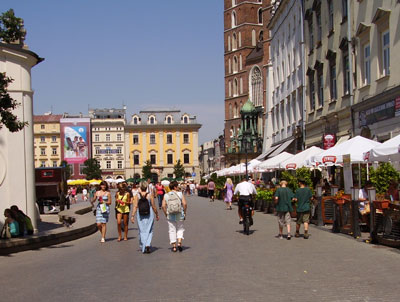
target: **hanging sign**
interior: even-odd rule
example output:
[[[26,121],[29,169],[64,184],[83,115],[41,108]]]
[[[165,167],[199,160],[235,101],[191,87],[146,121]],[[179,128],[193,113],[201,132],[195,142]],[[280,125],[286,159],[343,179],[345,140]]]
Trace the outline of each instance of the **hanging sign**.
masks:
[[[336,135],[334,134],[325,134],[323,137],[323,149],[326,150],[332,147],[336,144]]]

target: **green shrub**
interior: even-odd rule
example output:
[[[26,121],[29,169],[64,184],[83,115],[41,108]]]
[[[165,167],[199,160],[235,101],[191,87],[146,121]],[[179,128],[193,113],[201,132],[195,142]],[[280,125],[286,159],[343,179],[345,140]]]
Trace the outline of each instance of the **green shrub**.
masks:
[[[400,173],[394,169],[394,167],[389,163],[380,163],[379,167],[377,169],[371,168],[370,171],[370,178],[371,182],[374,186],[376,189],[377,193],[381,194],[386,192],[389,186],[391,180],[394,180],[399,181],[400,177]]]

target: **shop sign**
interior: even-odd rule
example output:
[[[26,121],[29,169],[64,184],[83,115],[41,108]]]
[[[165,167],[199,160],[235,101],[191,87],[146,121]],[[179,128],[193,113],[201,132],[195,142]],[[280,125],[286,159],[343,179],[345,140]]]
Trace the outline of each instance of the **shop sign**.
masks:
[[[400,97],[397,98],[380,105],[371,108],[360,112],[359,117],[360,126],[365,126],[370,125],[383,120],[389,119],[394,117],[396,111],[396,116],[400,115]]]
[[[336,156],[325,156],[322,158],[322,162],[325,163],[335,163],[336,161]]]
[[[395,101],[395,115],[396,117],[400,116],[400,96],[398,96]]]
[[[333,134],[325,134],[323,137],[323,149],[326,150],[332,147],[336,144],[336,136]]]
[[[286,165],[286,169],[296,169],[297,165],[296,163],[291,163]]]

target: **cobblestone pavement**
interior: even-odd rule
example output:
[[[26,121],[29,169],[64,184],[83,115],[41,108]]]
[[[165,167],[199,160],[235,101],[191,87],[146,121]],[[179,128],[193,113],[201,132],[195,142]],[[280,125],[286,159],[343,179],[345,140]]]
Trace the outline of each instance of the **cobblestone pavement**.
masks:
[[[210,203],[206,198],[188,197],[189,208],[185,228],[185,250],[181,253],[172,253],[169,248],[167,224],[163,217],[155,224],[152,254],[141,254],[138,249],[136,224],[130,225],[129,242],[117,242],[116,222],[113,216],[108,224],[107,243],[98,243],[101,235],[97,234],[71,242],[35,251],[28,251],[0,258],[2,274],[0,289],[3,298],[13,301],[68,301],[265,301],[400,301],[399,277],[400,273],[400,253],[394,249],[362,243],[345,236],[334,234],[311,227],[309,240],[293,238],[289,241],[277,239],[277,218],[268,214],[256,213],[253,233],[249,236],[244,235],[238,222],[236,210],[227,211],[221,201]]]

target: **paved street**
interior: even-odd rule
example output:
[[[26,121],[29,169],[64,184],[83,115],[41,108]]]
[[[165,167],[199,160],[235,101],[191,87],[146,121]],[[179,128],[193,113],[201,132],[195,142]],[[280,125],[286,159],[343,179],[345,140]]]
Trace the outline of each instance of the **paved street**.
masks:
[[[280,301],[398,301],[400,297],[399,283],[400,265],[400,255],[397,250],[361,243],[343,236],[312,228],[310,240],[294,238],[290,241],[276,239],[277,225],[275,216],[257,213],[255,218],[254,233],[249,236],[242,235],[235,210],[226,211],[222,202],[210,203],[206,198],[190,197],[183,253],[172,253],[169,248],[167,225],[164,217],[156,223],[152,255],[141,254],[138,250],[136,225],[130,225],[129,242],[117,242],[116,224],[114,218],[110,219],[107,244],[99,244],[99,233],[75,241],[35,251],[28,251],[0,258],[1,276],[0,290],[3,298],[12,301],[68,301]]]

